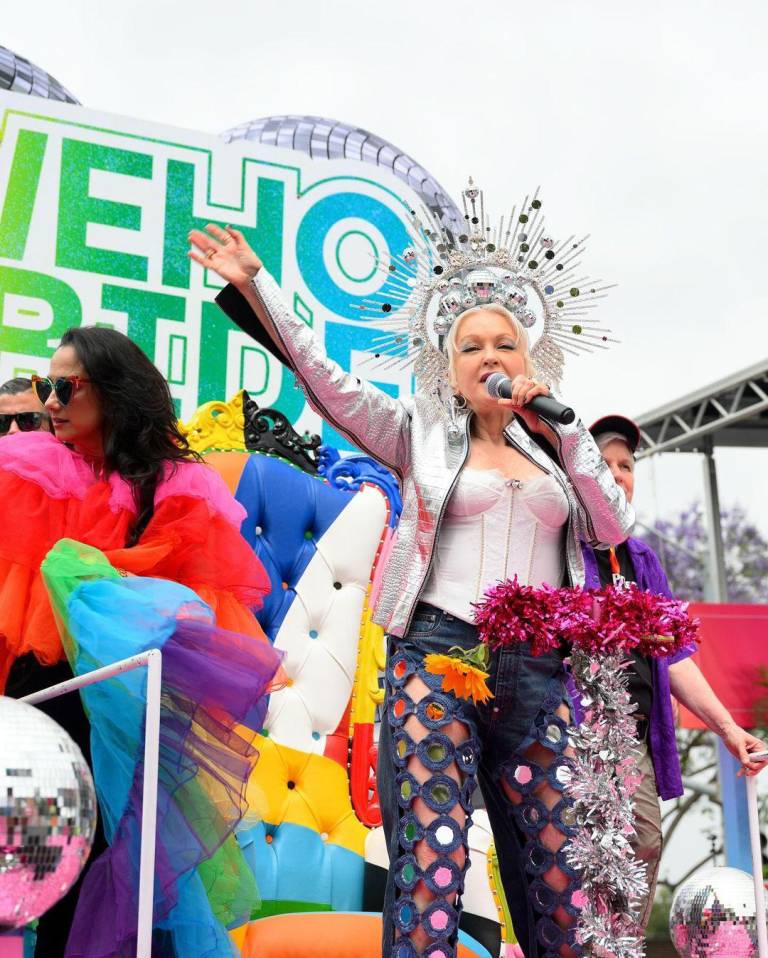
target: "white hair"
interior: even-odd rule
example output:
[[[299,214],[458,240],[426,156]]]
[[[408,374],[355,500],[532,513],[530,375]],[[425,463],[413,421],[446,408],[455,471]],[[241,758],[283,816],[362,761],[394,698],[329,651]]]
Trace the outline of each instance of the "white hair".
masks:
[[[626,436],[618,431],[609,431],[598,434],[595,441],[599,449],[602,451],[605,446],[615,441],[619,441],[629,448],[630,444]]]
[[[457,350],[456,345],[459,328],[463,321],[471,316],[481,312],[493,312],[505,318],[509,323],[516,335],[515,344],[522,354],[526,377],[535,378],[536,371],[530,355],[529,339],[525,329],[517,318],[507,309],[499,303],[475,306],[461,313],[455,320],[445,338],[443,347],[448,360],[448,368],[449,382],[452,387],[456,388],[455,359]]]

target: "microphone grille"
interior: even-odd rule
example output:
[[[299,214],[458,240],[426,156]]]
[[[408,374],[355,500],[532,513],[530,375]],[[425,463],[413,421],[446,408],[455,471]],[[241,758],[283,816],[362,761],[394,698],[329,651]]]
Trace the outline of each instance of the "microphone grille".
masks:
[[[501,383],[505,381],[508,378],[502,373],[492,373],[485,383],[488,394],[493,398],[501,398],[499,390]]]

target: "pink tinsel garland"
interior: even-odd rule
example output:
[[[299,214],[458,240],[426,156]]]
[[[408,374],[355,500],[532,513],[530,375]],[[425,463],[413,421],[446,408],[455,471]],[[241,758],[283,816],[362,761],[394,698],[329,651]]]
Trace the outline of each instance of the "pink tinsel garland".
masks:
[[[664,658],[698,641],[698,620],[689,618],[688,604],[640,589],[634,583],[629,589],[618,589],[612,586],[597,589],[534,587],[521,585],[516,577],[488,589],[482,601],[475,605],[475,622],[481,639],[493,648],[530,642],[531,653],[539,655],[561,648],[563,643],[592,655],[637,648],[645,655]]]

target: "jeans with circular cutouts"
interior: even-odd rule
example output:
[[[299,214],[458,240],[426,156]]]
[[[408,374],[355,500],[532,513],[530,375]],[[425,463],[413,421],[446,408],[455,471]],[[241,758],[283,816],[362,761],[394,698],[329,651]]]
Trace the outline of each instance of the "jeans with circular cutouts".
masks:
[[[491,652],[488,683],[494,698],[481,705],[441,691],[442,677],[425,672],[424,659],[430,653],[447,653],[455,645],[469,650],[479,642],[474,626],[426,603],[419,603],[406,637],[388,637],[386,696],[379,743],[378,787],[390,863],[384,909],[383,958],[412,958],[419,953],[433,958],[455,958],[465,872],[469,865],[468,837],[474,789],[480,784],[492,828],[504,890],[519,943],[527,958],[559,958],[564,944],[577,956],[581,951],[573,942],[573,921],[577,913],[571,898],[579,883],[565,860],[565,844],[553,851],[541,841],[542,830],[550,824],[563,841],[575,833],[572,804],[562,792],[574,766],[565,753],[568,744],[567,723],[556,711],[567,700],[563,659],[556,653],[535,657],[525,645]],[[558,869],[560,882],[550,885],[552,869]]]

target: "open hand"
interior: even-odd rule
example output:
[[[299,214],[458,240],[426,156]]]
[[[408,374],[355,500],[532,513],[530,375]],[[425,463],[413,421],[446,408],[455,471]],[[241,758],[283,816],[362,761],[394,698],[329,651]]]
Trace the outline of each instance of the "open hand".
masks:
[[[742,767],[738,774],[739,778],[743,775],[752,776],[761,771],[767,764],[766,759],[754,761],[750,759],[750,753],[766,752],[766,746],[762,741],[740,727],[734,723],[721,730],[720,735],[727,750],[742,763]]]
[[[236,286],[246,285],[262,267],[262,262],[248,244],[241,232],[228,226],[224,230],[213,224],[208,224],[204,231],[193,229],[188,237],[193,249],[187,254],[191,259],[207,269],[211,269],[226,281]]]

